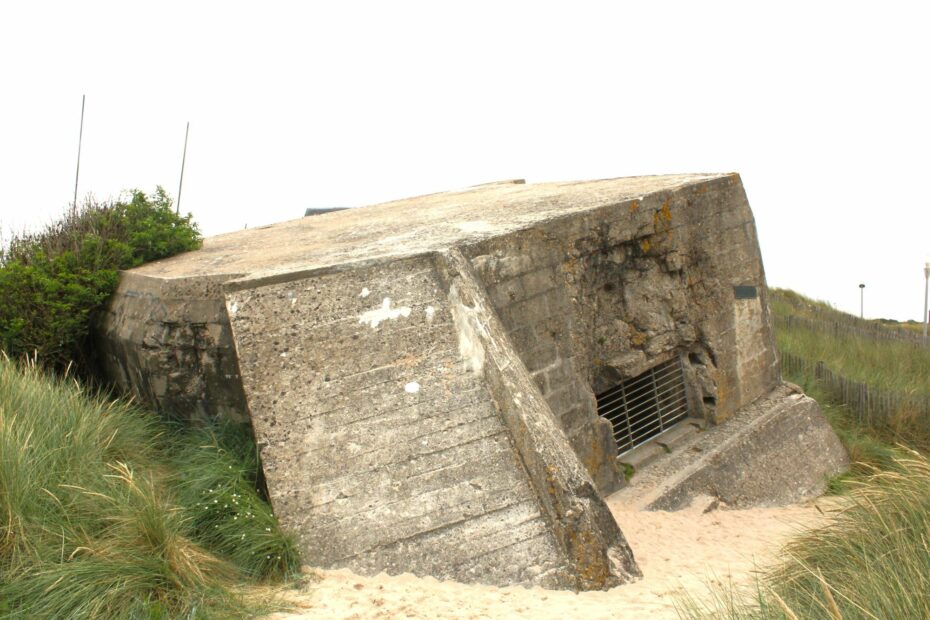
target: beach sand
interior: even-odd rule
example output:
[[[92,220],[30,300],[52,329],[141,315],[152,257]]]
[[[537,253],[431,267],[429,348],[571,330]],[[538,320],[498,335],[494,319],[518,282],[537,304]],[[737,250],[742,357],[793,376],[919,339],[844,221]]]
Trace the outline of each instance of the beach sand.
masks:
[[[409,575],[361,577],[347,570],[308,569],[304,587],[281,594],[293,610],[269,616],[268,620],[351,619],[386,618],[433,619],[437,618],[460,619],[510,618],[557,619],[582,618],[586,620],[627,618],[678,619],[675,607],[676,594],[685,591],[698,600],[707,598],[709,585],[728,581],[738,585],[752,585],[758,569],[776,561],[781,546],[799,530],[825,524],[837,506],[836,498],[822,498],[814,502],[783,507],[732,510],[717,506],[708,498],[702,498],[683,511],[672,512],[632,512],[615,505],[609,506],[632,547],[644,576],[642,580],[606,591],[577,593],[534,588],[470,585]]]

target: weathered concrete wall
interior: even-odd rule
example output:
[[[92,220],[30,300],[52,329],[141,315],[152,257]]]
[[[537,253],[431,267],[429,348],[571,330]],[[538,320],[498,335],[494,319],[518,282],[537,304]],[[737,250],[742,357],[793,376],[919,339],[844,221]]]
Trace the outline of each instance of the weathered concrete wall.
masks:
[[[506,331],[508,337],[561,426],[600,490],[609,491],[617,487],[620,479],[614,463],[616,448],[610,423],[597,416],[595,399],[590,385],[576,368],[576,354],[571,334],[576,331],[574,305],[564,272],[565,253],[561,243],[551,237],[541,237],[537,231],[522,231],[507,238],[484,244],[479,248],[468,248],[474,268],[486,287],[492,304]]]
[[[153,278],[133,272],[123,272],[120,284],[100,322],[98,340],[107,374],[121,389],[169,416],[204,420],[223,417],[247,424],[249,417],[221,286],[230,276],[167,279]]]
[[[412,571],[472,582],[481,578],[491,583],[531,582],[537,579],[549,584],[564,567],[520,467],[486,387],[462,366],[448,302],[429,257],[405,262],[330,273],[230,292],[228,302],[245,384],[272,502],[284,528],[296,532],[311,564],[334,567],[345,566],[364,573]]]
[[[486,381],[486,369],[498,368],[487,339],[463,344],[460,321],[450,306],[450,285],[439,276],[432,255],[388,263],[312,273],[269,283],[242,280],[229,283],[227,301],[248,400],[273,505],[284,527],[297,533],[311,563],[366,573],[408,571],[444,578],[498,584],[518,583],[587,589],[616,585],[637,572],[629,548],[567,443],[554,428],[536,428],[546,417],[536,417],[516,436],[500,413],[510,407],[512,388],[505,393]],[[528,433],[534,439],[531,449],[520,443]],[[559,509],[540,510],[555,503]]]
[[[610,423],[597,416],[595,393],[675,356],[683,361],[691,413],[716,424],[777,386],[779,373],[765,297],[765,282],[751,213],[737,175],[686,175],[539,185],[495,185],[308,218],[206,240],[203,249],[126,273],[101,327],[112,378],[139,398],[175,416],[250,418],[260,445],[272,503],[284,526],[298,534],[308,562],[321,566],[345,566],[361,572],[407,571],[466,581],[585,589],[609,587],[637,576],[633,555],[599,495],[620,486]],[[736,287],[754,287],[756,295],[736,295]]]
[[[589,475],[560,430],[558,421],[511,343],[484,290],[467,259],[456,249],[442,255],[444,270],[449,281],[453,315],[459,332],[460,350],[473,368],[480,364],[496,403],[538,498],[539,503],[562,553],[566,556],[572,581],[567,582],[572,588],[585,590],[619,585],[641,574],[634,560],[632,552]]]
[[[692,414],[719,423],[779,383],[778,360],[764,297],[765,281],[752,216],[738,178],[727,177],[702,184],[661,192],[549,221],[537,227],[494,238],[466,248],[513,343],[601,491],[609,492],[622,484],[613,460],[616,452],[609,422],[598,417],[594,394],[681,353],[689,384]],[[735,299],[734,286],[752,285],[758,293],[756,299]]]

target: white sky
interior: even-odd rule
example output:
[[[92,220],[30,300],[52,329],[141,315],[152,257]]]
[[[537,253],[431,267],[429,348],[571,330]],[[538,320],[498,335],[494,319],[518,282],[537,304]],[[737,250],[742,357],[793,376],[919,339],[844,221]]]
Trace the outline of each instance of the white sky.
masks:
[[[5,231],[36,227],[58,215],[72,198],[82,93],[87,95],[79,195],[106,198],[134,186],[149,191],[159,183],[176,196],[186,120],[191,126],[182,202],[207,235],[299,217],[306,207],[355,206],[506,178],[526,178],[528,182],[685,172],[740,172],[756,217],[769,284],[797,290],[857,314],[860,282],[866,283],[865,314],[871,317],[921,319],[925,262],[930,256],[927,180],[930,126],[928,5],[923,3],[795,2],[354,2],[161,2],[5,2],[0,5],[0,223]]]

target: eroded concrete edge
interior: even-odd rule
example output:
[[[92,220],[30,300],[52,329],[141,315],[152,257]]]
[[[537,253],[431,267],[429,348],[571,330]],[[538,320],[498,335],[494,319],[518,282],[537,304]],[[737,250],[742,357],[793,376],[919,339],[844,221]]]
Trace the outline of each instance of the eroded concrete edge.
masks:
[[[538,497],[540,505],[558,543],[568,559],[579,590],[604,589],[629,582],[642,576],[630,547],[584,466],[576,456],[547,403],[514,349],[471,265],[458,249],[452,249],[437,256],[437,264],[449,280],[450,300],[455,323],[459,331],[461,353],[474,370],[482,370],[532,486]]]
[[[848,469],[849,459],[844,447],[814,400],[782,384],[720,426],[709,430],[707,440],[714,441],[714,436],[725,437],[710,449],[702,449],[703,455],[670,479],[659,485],[641,505],[647,510],[677,510],[685,507],[698,495],[715,496],[730,507],[749,507],[792,504],[817,497],[825,493],[828,479]]]

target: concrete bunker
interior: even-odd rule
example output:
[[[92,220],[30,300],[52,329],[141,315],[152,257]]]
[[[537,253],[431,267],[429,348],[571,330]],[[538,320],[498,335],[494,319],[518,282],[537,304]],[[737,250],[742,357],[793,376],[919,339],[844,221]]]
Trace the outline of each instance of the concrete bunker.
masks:
[[[110,374],[120,385],[161,410],[191,417],[229,416],[253,423],[272,502],[283,525],[297,533],[309,563],[370,573],[407,571],[466,581],[579,589],[606,588],[639,575],[632,552],[602,499],[608,492],[628,493],[631,505],[677,508],[696,493],[712,492],[732,503],[794,501],[822,490],[825,477],[843,466],[845,455],[811,400],[782,386],[765,296],[765,280],[751,213],[737,175],[682,175],[549,184],[496,184],[321,215],[207,239],[202,250],[125,272],[100,328]],[[618,454],[651,449],[649,440],[693,424],[702,427],[700,454],[678,450],[667,463],[625,482]]]

